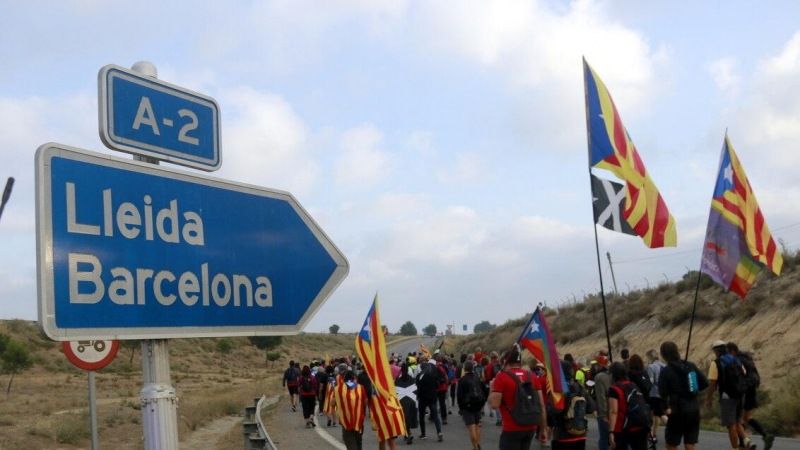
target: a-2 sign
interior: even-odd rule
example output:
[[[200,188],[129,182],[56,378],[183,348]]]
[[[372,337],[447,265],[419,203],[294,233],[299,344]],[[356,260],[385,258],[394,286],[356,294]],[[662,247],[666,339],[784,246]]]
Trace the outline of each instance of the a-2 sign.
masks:
[[[114,65],[107,65],[100,70],[98,77],[98,94],[100,129],[100,136],[105,145],[116,150],[146,156],[208,171],[216,171],[221,165],[220,142],[219,107],[214,98]]]
[[[53,340],[132,339],[289,334],[299,332],[348,273],[348,261],[289,193],[277,191],[95,153],[58,144],[45,144],[36,153],[37,238],[39,282],[39,326]]]
[[[98,370],[108,365],[115,357],[118,351],[119,345],[119,341],[91,340],[83,340],[79,341],[66,341],[62,342],[62,348],[69,361],[73,363],[78,368],[89,371],[93,371]]]

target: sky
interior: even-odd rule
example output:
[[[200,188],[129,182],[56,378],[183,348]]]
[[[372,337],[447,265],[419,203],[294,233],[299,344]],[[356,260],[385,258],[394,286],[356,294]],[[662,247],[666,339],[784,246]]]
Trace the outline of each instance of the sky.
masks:
[[[39,146],[50,141],[129,159],[129,155],[105,148],[98,136],[97,73],[109,63],[129,68],[138,61],[152,61],[160,79],[215,98],[221,108],[222,168],[210,176],[291,192],[348,259],[351,272],[304,329],[324,333],[335,323],[345,332],[359,329],[377,291],[382,321],[393,333],[408,320],[420,330],[429,324],[460,333],[484,320],[497,324],[531,313],[539,303],[555,307],[599,292],[601,277],[606,293],[614,290],[607,253],[619,292],[676,281],[698,266],[725,130],[746,171],[772,233],[790,252],[800,248],[800,150],[800,2],[780,1],[765,6],[746,1],[668,2],[500,0],[496,1],[279,1],[183,2],[64,1],[0,2],[0,183],[13,176],[17,180],[0,222],[0,319],[38,319],[34,153]],[[641,157],[677,223],[678,247],[648,250],[639,238],[598,228],[600,272],[593,228],[588,164],[582,56],[602,78]]]

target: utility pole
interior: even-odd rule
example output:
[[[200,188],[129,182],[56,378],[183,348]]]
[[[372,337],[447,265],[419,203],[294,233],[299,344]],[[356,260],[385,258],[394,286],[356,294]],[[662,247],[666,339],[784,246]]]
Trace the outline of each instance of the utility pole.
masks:
[[[607,257],[608,259],[611,272],[613,285],[614,285],[615,295],[618,295],[618,292],[614,274],[612,260],[611,262],[610,252],[607,252]]]

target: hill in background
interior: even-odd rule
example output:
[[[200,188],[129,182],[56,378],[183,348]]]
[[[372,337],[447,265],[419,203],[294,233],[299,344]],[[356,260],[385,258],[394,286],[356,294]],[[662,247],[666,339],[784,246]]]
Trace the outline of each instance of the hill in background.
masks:
[[[752,351],[762,379],[762,399],[769,404],[759,409],[758,416],[785,435],[800,435],[800,355],[800,256],[796,253],[786,255],[782,275],[777,277],[767,270],[763,270],[744,301],[732,293],[726,293],[706,275],[702,275],[688,359],[706,369],[714,357],[710,347],[718,339],[736,342],[742,351]],[[698,276],[694,271],[685,275],[683,280],[618,295],[607,295],[605,301],[613,357],[619,360],[619,351],[624,348],[642,356],[650,349],[659,349],[661,343],[668,340],[675,342],[685,356]],[[607,347],[602,300],[598,295],[591,295],[579,302],[544,310],[560,356],[570,353],[576,358],[592,359],[600,348]],[[459,338],[451,344],[456,354],[474,352],[479,345],[484,350],[506,351],[518,337],[530,316],[517,317],[489,332]],[[521,305],[521,309],[535,309],[533,300],[530,306]]]

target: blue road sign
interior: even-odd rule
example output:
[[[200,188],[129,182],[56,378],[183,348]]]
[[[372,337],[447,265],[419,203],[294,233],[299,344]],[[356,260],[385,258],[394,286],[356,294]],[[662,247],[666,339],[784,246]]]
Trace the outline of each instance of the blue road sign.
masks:
[[[113,149],[129,153],[146,156],[208,171],[216,171],[221,165],[220,142],[219,107],[213,98],[162,81],[115,65],[107,65],[100,70],[98,77],[98,88],[100,136],[105,145]]]
[[[39,285],[39,325],[53,340],[108,339],[152,339],[188,337],[288,334],[299,332],[344,278],[350,269],[345,257],[289,193],[252,186],[118,158],[56,144],[45,144],[37,150],[37,237]]]

